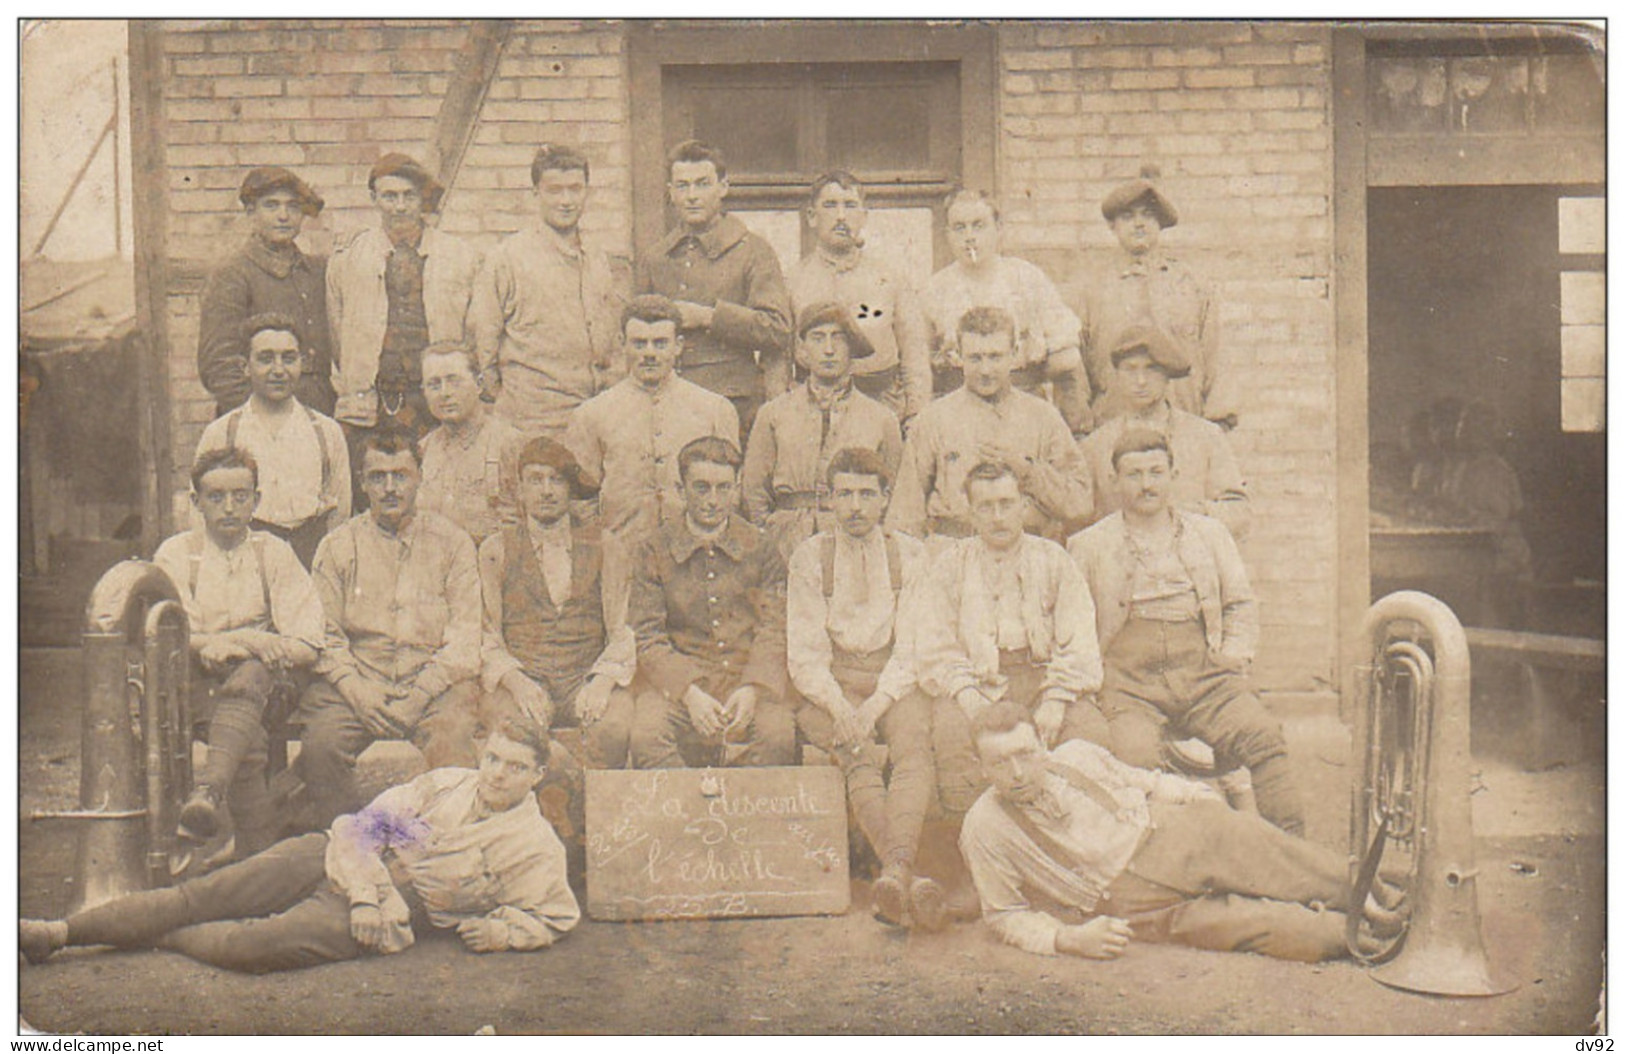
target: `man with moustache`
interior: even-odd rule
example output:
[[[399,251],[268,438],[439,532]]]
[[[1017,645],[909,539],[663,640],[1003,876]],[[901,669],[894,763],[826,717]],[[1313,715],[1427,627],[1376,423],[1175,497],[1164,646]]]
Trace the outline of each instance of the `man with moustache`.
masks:
[[[438,211],[445,188],[414,159],[394,152],[379,159],[369,173],[368,186],[381,226],[354,234],[334,252],[327,274],[328,309],[334,344],[335,417],[343,424],[350,443],[352,464],[359,470],[361,441],[373,428],[396,427],[418,440],[434,425],[421,390],[421,353],[431,343],[466,342],[465,320],[482,255],[473,246],[427,225],[427,217]]]
[[[181,837],[200,842],[215,836],[220,826],[219,807],[229,803],[235,827],[235,853],[242,858],[270,844],[276,831],[266,781],[269,741],[264,721],[275,692],[296,693],[296,679],[311,667],[324,640],[323,611],[312,581],[292,549],[275,535],[251,529],[261,495],[255,458],[238,449],[204,450],[193,465],[191,499],[202,526],[171,537],[158,548],[153,561],[173,582],[187,616],[192,667],[191,692],[193,713],[206,728],[207,755],[179,815]]]
[[[884,868],[872,889],[877,916],[890,923],[939,930],[945,921],[946,904],[939,884],[914,870],[923,826],[935,783],[931,739],[931,701],[917,689],[913,637],[919,613],[914,610],[921,580],[927,573],[922,543],[880,526],[890,489],[891,470],[873,450],[853,446],[837,452],[827,466],[827,487],[834,528],[807,539],[790,559],[787,604],[787,660],[790,677],[802,700],[795,717],[805,739],[833,755],[845,775],[850,810]],[[889,758],[879,757],[877,743],[885,742]],[[890,782],[882,771],[889,759]]]
[[[584,485],[598,491],[600,524],[630,547],[636,538],[662,522],[683,516],[677,454],[693,439],[711,435],[737,444],[739,419],[729,401],[677,375],[674,369],[683,347],[680,310],[664,296],[635,296],[622,313],[623,352],[629,375],[573,411],[563,440],[581,466]]]
[[[482,400],[474,354],[469,346],[461,344],[430,344],[422,355],[423,392],[429,408],[440,425],[421,440],[423,479],[418,501],[421,508],[441,514],[461,526],[477,546],[504,525],[517,522],[518,448],[523,440],[507,421],[489,410]]]
[[[684,511],[643,537],[634,555],[629,617],[637,640],[638,672],[631,744],[633,766],[642,768],[712,765],[770,766],[794,764],[796,735],[793,708],[786,700],[785,566],[775,546],[735,511],[741,455],[730,440],[707,436],[686,444],[678,459]]]
[[[1014,319],[1000,308],[978,307],[967,311],[956,323],[958,354],[964,366],[964,386],[931,403],[917,418],[906,441],[887,524],[914,536],[966,537],[973,533],[967,507],[966,477],[971,467],[986,460],[1004,463],[1014,471],[1026,501],[1026,529],[1057,541],[1065,536],[1067,523],[1084,521],[1093,507],[1087,469],[1062,415],[1046,401],[1012,386],[1015,349]]]
[[[484,604],[482,679],[490,710],[516,709],[546,729],[573,723],[583,730],[589,766],[620,769],[626,765],[633,700],[628,690],[636,664],[635,641],[627,624],[625,560],[615,558],[610,540],[593,523],[572,515],[572,500],[586,497],[579,466],[566,447],[546,437],[529,440],[517,454],[521,519],[485,539],[478,554]]]
[[[1158,183],[1160,172],[1155,166],[1145,165],[1139,178],[1117,185],[1102,202],[1101,211],[1121,248],[1091,282],[1084,305],[1083,332],[1086,365],[1094,393],[1095,420],[1103,421],[1124,411],[1126,405],[1111,389],[1115,379],[1110,359],[1124,329],[1136,325],[1160,329],[1180,347],[1190,365],[1190,372],[1170,385],[1170,400],[1174,408],[1234,428],[1237,409],[1221,362],[1219,310],[1210,288],[1187,265],[1161,249],[1162,231],[1178,224],[1178,212]]]
[[[1303,807],[1279,722],[1268,711],[1245,678],[1259,639],[1257,607],[1235,541],[1220,521],[1174,508],[1170,496],[1174,463],[1166,435],[1138,428],[1121,434],[1112,450],[1113,481],[1121,509],[1071,539],[1069,546],[1096,605],[1098,640],[1106,671],[1099,704],[1108,726],[1111,752],[1131,765],[1149,769],[1161,766],[1164,729],[1209,743],[1221,772],[1248,767],[1259,814],[1286,832],[1301,835],[1304,829]]]
[[[850,173],[836,169],[819,176],[811,185],[804,219],[817,240],[812,251],[788,270],[786,278],[796,319],[800,319],[811,305],[832,302],[843,306],[874,352],[854,362],[853,382],[860,392],[883,403],[905,425],[931,401],[932,387],[929,333],[915,290],[908,280],[865,250],[863,231],[868,217],[865,186]]]
[[[791,308],[778,257],[768,243],[722,209],[729,187],[723,154],[711,145],[690,139],[676,145],[668,156],[668,191],[679,225],[638,261],[637,291],[665,296],[675,304],[680,315],[683,347],[678,369],[687,380],[730,399],[739,415],[739,434],[748,435],[757,410],[766,399],[778,395],[788,387]]]
[[[997,307],[1012,319],[1012,381],[1022,391],[1036,393],[1047,379],[1053,386],[1056,406],[1072,431],[1081,433],[1089,427],[1087,382],[1079,350],[1079,323],[1042,270],[1029,262],[1000,253],[1000,215],[995,201],[982,190],[958,190],[948,198],[946,213],[947,238],[956,260],[932,276],[922,297],[930,326],[933,370],[939,395],[957,388],[963,367],[957,322],[969,309],[985,306]]]
[[[295,319],[267,313],[250,318],[244,326],[248,350],[246,368],[251,394],[246,402],[208,424],[199,442],[196,454],[235,449],[250,453],[258,466],[260,498],[251,528],[275,535],[292,546],[301,563],[309,568],[320,539],[350,517],[352,501],[349,453],[342,430],[334,420],[302,403],[297,394],[306,359]]]
[[[1170,454],[1176,465],[1171,478],[1171,497],[1177,508],[1218,518],[1237,540],[1245,536],[1251,518],[1246,485],[1226,433],[1219,425],[1174,407],[1169,397],[1170,384],[1190,373],[1190,364],[1181,347],[1159,330],[1137,325],[1124,329],[1111,353],[1115,397],[1124,412],[1105,421],[1080,443],[1080,450],[1091,471],[1097,519],[1119,509],[1117,488],[1113,485],[1112,452],[1118,440],[1130,429],[1151,429],[1168,437]]]
[[[207,276],[201,298],[197,359],[199,378],[216,401],[217,417],[243,403],[252,392],[245,364],[248,348],[245,324],[256,315],[273,314],[290,319],[304,355],[296,390],[302,404],[327,415],[334,409],[325,280],[327,259],[305,255],[296,244],[305,220],[319,215],[325,205],[319,194],[292,172],[275,166],[252,169],[243,180],[237,197],[253,230],[248,241]]]
[[[416,508],[421,479],[420,454],[407,434],[391,429],[371,432],[363,441],[362,480],[370,500],[369,508],[327,536],[316,554],[314,577],[327,619],[326,639],[314,671],[318,677],[304,693],[296,720],[304,726],[297,769],[311,796],[317,828],[361,805],[354,766],[359,753],[376,739],[410,738],[430,767],[471,764],[480,692],[481,594],[474,546],[465,531],[440,515]]]
[[[589,197],[590,161],[578,150],[566,145],[544,144],[537,149],[530,171],[538,222],[505,238],[486,258],[473,292],[468,324],[484,385],[495,394],[495,411],[526,438],[562,435],[571,411],[625,374],[620,347],[619,316],[630,291],[631,273],[627,261],[604,252],[580,228]]]
[[[60,920],[19,919],[19,949],[29,963],[40,963],[67,946],[111,945],[120,948],[163,948],[227,970],[259,974],[404,951],[427,929],[453,930],[470,952],[530,951],[550,947],[577,924],[581,912],[567,881],[565,851],[531,793],[545,775],[550,750],[543,730],[508,718],[487,735],[472,768],[440,768],[382,793],[363,810],[336,818],[329,830],[286,839],[248,859],[176,886],[130,893]]]
[[[759,412],[747,448],[742,479],[746,516],[765,529],[785,559],[814,532],[834,529],[826,482],[829,461],[839,450],[854,447],[875,451],[893,475],[902,453],[902,435],[894,413],[857,389],[854,364],[872,356],[872,348],[842,305],[826,302],[808,305],[799,318],[797,330],[797,361],[809,371],[808,381],[769,401]]]

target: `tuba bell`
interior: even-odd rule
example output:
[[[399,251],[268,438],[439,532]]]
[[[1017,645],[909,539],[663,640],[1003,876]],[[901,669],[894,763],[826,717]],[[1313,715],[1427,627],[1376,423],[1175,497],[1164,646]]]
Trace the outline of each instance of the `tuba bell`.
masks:
[[[173,583],[154,563],[128,559],[107,570],[89,595],[82,638],[86,693],[81,730],[80,809],[34,812],[32,820],[65,820],[82,824],[69,907],[70,914],[126,894],[168,884],[179,810],[191,783],[190,657],[188,621]]]
[[[1467,641],[1458,620],[1447,605],[1424,592],[1400,591],[1377,600],[1364,619],[1362,638],[1369,645],[1369,662],[1357,669],[1356,697],[1362,709],[1356,723],[1354,748],[1363,761],[1362,777],[1354,786],[1350,822],[1350,850],[1354,855],[1354,893],[1348,927],[1349,951],[1372,967],[1370,975],[1382,984],[1409,991],[1450,996],[1500,995],[1518,987],[1492,974],[1486,954],[1478,909],[1470,796],[1470,671]],[[1406,922],[1399,935],[1380,942],[1361,941],[1362,909],[1380,871],[1397,873],[1396,862],[1408,873],[1402,884]]]

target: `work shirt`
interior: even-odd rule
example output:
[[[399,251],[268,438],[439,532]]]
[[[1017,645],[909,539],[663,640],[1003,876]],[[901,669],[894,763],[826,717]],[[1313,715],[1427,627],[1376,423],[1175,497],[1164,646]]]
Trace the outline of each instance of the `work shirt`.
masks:
[[[306,255],[295,246],[274,249],[255,234],[207,276],[201,297],[197,359],[200,380],[217,401],[217,414],[241,405],[251,392],[246,367],[248,340],[243,327],[255,315],[275,312],[296,322],[305,364],[295,392],[303,404],[330,414],[335,400],[331,382],[330,336],[326,302],[326,258]]]
[[[931,332],[932,368],[939,370],[960,366],[957,323],[970,308],[981,306],[1002,307],[1015,321],[1016,347],[1015,368],[1044,365],[1051,354],[1079,346],[1079,320],[1063,301],[1048,277],[1038,266],[1019,258],[999,255],[984,274],[971,274],[956,261],[933,275],[922,297]]]
[[[613,540],[605,537],[602,570],[596,583],[588,587],[600,590],[607,642],[586,677],[604,676],[623,688],[630,685],[636,666],[636,643],[627,620],[627,593],[629,585],[624,556],[618,555]],[[500,531],[487,538],[479,547],[478,558],[484,605],[484,620],[481,671],[482,685],[488,693],[495,690],[505,675],[524,666],[508,649],[504,636],[503,580],[509,566],[505,536]],[[561,609],[573,595],[575,572],[573,535],[580,528],[565,518],[552,530],[540,529],[527,517],[523,528],[543,570],[543,584],[555,609]]]
[[[350,676],[363,676],[378,684],[415,686],[432,698],[479,673],[481,634],[481,594],[474,547],[466,532],[435,512],[417,511],[395,536],[380,529],[370,511],[354,517],[324,538],[317,551],[312,570],[327,618],[326,642],[315,671],[336,686]]]
[[[715,314],[709,328],[685,330],[678,370],[685,378],[713,392],[729,397],[775,395],[785,389],[788,375],[787,357],[791,344],[791,305],[778,258],[772,247],[733,216],[724,214],[706,231],[696,234],[681,226],[668,233],[652,251],[638,260],[637,290],[714,308]]]
[[[908,280],[862,250],[841,258],[819,247],[790,268],[786,278],[796,319],[811,305],[830,301],[842,305],[873,347],[873,355],[853,360],[853,376],[865,377],[897,370],[901,379],[880,400],[903,421],[919,413],[932,398],[930,334],[918,295]]]
[[[166,539],[154,556],[154,563],[175,583],[192,635],[217,634],[246,629],[273,632],[319,650],[324,643],[323,608],[310,576],[287,543],[272,535],[253,531],[232,550],[221,549],[202,527]]]
[[[1015,642],[1001,642],[994,586],[1000,577],[991,553],[979,537],[959,539],[935,553],[918,608],[917,655],[920,684],[933,696],[953,698],[965,688],[975,688],[994,701],[1002,699],[1009,684],[1000,669],[1000,648]],[[1094,605],[1077,567],[1057,543],[1023,534],[1017,544],[1015,578],[1020,628],[1034,663],[1045,666],[1040,698],[1070,705],[1082,695],[1097,692],[1103,679],[1100,652],[1095,636]]]
[[[496,391],[495,410],[527,438],[561,435],[572,410],[625,375],[619,320],[631,286],[630,267],[623,258],[617,258],[544,225],[512,234],[488,254],[474,287],[467,323],[487,386]]]
[[[767,402],[757,414],[746,450],[741,483],[746,514],[755,524],[767,525],[785,556],[815,531],[836,529],[828,504],[827,468],[839,451],[854,447],[877,452],[894,477],[902,455],[903,442],[898,419],[883,405],[858,391],[849,382],[838,392],[826,393],[808,381]]]
[[[1078,444],[1089,467],[1093,484],[1095,518],[1101,518],[1122,506],[1113,478],[1112,449],[1124,433],[1132,428],[1148,428],[1167,437],[1175,473],[1169,482],[1169,495],[1175,507],[1220,519],[1238,540],[1246,535],[1250,520],[1250,506],[1247,488],[1228,436],[1220,426],[1172,406],[1166,400],[1141,415],[1123,413],[1106,420]]]
[[[384,792],[358,813],[338,817],[332,825],[325,859],[327,876],[337,891],[347,896],[352,904],[382,907],[389,930],[382,949],[394,953],[412,945],[414,938],[408,917],[390,917],[403,903],[393,874],[410,887],[436,928],[452,929],[466,919],[485,919],[498,924],[497,948],[522,952],[549,946],[578,923],[581,911],[567,881],[565,849],[530,793],[508,810],[492,813],[478,797],[478,770],[440,767]]]
[[[846,697],[831,670],[837,651],[849,656],[868,656],[887,648],[891,652],[879,676],[876,690],[896,701],[915,688],[914,627],[920,615],[912,610],[926,569],[923,543],[906,535],[892,534],[901,566],[901,591],[894,594],[884,533],[878,526],[860,541],[839,530],[813,536],[794,551],[788,570],[787,623],[787,661],[791,680],[802,695],[825,710]],[[834,545],[833,589],[826,599],[822,551],[831,538]]]
[[[1209,652],[1221,664],[1237,670],[1245,668],[1255,655],[1260,628],[1257,607],[1240,554],[1228,530],[1216,519],[1180,511],[1175,513],[1175,549],[1195,590]],[[1067,549],[1080,568],[1094,602],[1100,651],[1103,655],[1131,615],[1135,559],[1122,512],[1114,513],[1071,538]]]
[[[755,684],[782,700],[786,686],[785,566],[777,551],[755,527],[734,515],[716,536],[701,537],[680,516],[641,539],[634,557],[629,616],[636,638],[640,674],[671,700],[679,700],[692,684],[714,673],[734,684]]]
[[[653,394],[629,376],[583,404],[571,416],[563,441],[579,462],[585,482],[599,486],[599,517],[605,528],[626,538],[667,518],[681,518],[683,508],[677,460],[680,450],[692,440],[713,435],[739,445],[739,416],[728,400],[677,376],[672,376]]]
[[[260,521],[291,530],[318,516],[327,516],[330,529],[348,520],[352,508],[350,456],[345,438],[337,422],[290,399],[282,413],[267,413],[253,398],[207,426],[199,442],[195,456],[232,447],[246,452],[255,460],[261,498],[253,516]]]
[[[985,791],[964,817],[958,842],[980,899],[983,918],[1001,940],[1032,953],[1056,955],[1055,938],[1064,925],[1055,917],[1030,906],[1025,890],[1034,890],[1061,905],[1092,914],[1109,886],[1127,869],[1151,827],[1150,802],[1190,802],[1208,795],[1199,784],[1165,773],[1157,773],[1127,765],[1101,746],[1085,740],[1069,740],[1052,750],[1051,759],[1094,781],[1120,807],[1114,812],[1056,772],[1046,772],[1037,802],[1010,805],[1064,853],[1065,859],[1055,859],[1008,812],[995,787]]]
[[[327,305],[333,340],[333,385],[338,395],[334,416],[341,421],[369,428],[376,423],[379,370],[391,314],[386,279],[387,265],[394,248],[388,235],[379,228],[361,231],[336,250],[327,268]],[[465,341],[465,319],[482,256],[477,249],[455,237],[427,227],[416,251],[422,258],[422,298],[428,343]]]
[[[1022,486],[1028,500],[1027,529],[1032,533],[1060,537],[1065,522],[1086,519],[1092,506],[1089,473],[1070,431],[1056,407],[1036,396],[1012,388],[994,403],[962,387],[933,402],[915,420],[906,441],[887,522],[896,529],[922,537],[927,533],[968,532],[968,500],[963,485],[968,472],[982,459],[977,450],[984,443],[997,443],[1014,449],[1031,467],[1030,479]]]
[[[524,439],[506,421],[481,407],[476,409],[478,419],[466,433],[457,436],[443,424],[422,439],[422,481],[418,497],[418,509],[437,512],[467,530],[476,546],[505,523],[516,522],[518,514],[518,450]]]
[[[1083,305],[1084,358],[1094,392],[1096,420],[1103,421],[1127,410],[1122,401],[1109,392],[1115,373],[1110,356],[1119,338],[1132,325],[1151,325],[1177,340],[1192,364],[1189,376],[1171,381],[1169,392],[1175,408],[1211,420],[1219,420],[1238,411],[1220,361],[1220,314],[1210,288],[1185,264],[1158,251],[1138,259],[1121,250],[1092,277]]]

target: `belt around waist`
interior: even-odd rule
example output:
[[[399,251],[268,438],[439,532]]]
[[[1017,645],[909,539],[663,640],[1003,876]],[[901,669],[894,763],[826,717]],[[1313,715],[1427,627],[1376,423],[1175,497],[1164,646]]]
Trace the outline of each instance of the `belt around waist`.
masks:
[[[852,378],[854,385],[866,395],[877,397],[890,391],[894,386],[900,373],[900,366],[894,365],[867,373],[858,372],[855,366]]]
[[[772,495],[775,511],[810,509],[816,509],[820,507],[819,495],[815,492],[807,491],[779,491]]]
[[[1017,649],[999,649],[1000,668],[1004,669],[1006,663],[1033,664],[1031,649],[1026,647]]]
[[[931,516],[928,523],[928,530],[930,534],[955,538],[967,538],[974,534],[973,528],[965,521],[949,517]]]

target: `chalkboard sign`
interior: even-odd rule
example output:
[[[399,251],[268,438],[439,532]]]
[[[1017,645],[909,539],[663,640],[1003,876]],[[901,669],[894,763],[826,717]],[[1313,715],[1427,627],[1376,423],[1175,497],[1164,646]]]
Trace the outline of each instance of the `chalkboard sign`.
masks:
[[[588,913],[594,919],[617,920],[844,914],[850,902],[846,807],[841,773],[832,766],[621,771],[589,770],[586,774],[587,873]]]

